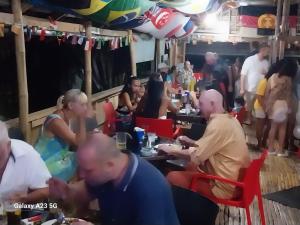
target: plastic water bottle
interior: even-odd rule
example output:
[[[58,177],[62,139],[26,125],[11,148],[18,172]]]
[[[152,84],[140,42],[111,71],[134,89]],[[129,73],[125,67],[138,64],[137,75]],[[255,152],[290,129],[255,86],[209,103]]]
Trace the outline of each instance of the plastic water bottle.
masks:
[[[186,102],[185,106],[186,114],[189,115],[191,111],[191,109],[190,96],[189,92],[186,92]]]

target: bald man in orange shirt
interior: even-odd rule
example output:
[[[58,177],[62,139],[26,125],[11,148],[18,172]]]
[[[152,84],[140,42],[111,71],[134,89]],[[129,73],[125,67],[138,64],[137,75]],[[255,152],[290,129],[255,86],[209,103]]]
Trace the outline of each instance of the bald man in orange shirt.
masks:
[[[248,149],[245,138],[244,132],[240,124],[235,118],[230,115],[225,113],[223,106],[223,98],[221,94],[215,90],[204,91],[199,100],[199,106],[203,115],[208,121],[208,125],[202,138],[197,141],[192,140],[184,136],[179,137],[179,141],[190,146],[188,150],[182,150],[179,146],[160,145],[159,149],[171,155],[190,160],[195,166],[184,171],[177,171],[169,173],[167,177],[171,184],[185,188],[189,188],[193,175],[200,171],[211,175],[215,175],[237,181],[243,176],[244,169],[248,167],[250,160]],[[234,186],[216,181],[209,182],[204,180],[199,182],[198,187],[198,192],[204,195],[226,199],[232,199],[237,197],[241,194]]]

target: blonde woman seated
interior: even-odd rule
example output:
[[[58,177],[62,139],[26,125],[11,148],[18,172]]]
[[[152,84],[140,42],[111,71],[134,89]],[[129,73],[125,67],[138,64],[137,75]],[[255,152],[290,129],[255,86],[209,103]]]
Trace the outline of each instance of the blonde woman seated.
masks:
[[[35,146],[35,147],[45,162],[52,176],[57,177],[66,181],[70,180],[74,176],[76,171],[75,154],[69,150],[69,146],[78,146],[81,142],[85,140],[86,135],[85,120],[87,112],[87,104],[88,100],[86,94],[77,89],[71,89],[65,93],[65,95],[58,100],[58,110],[47,117],[43,125],[41,134]],[[76,122],[79,126],[78,132],[74,133],[71,128],[71,120],[77,120]]]
[[[147,92],[140,102],[137,109],[136,114],[139,116],[147,118],[155,118],[166,119],[168,110],[169,111],[175,113],[179,111],[179,107],[175,106],[167,95],[167,92],[165,88],[164,82],[160,79],[155,79],[156,75],[152,75],[152,79],[149,80],[147,87]]]

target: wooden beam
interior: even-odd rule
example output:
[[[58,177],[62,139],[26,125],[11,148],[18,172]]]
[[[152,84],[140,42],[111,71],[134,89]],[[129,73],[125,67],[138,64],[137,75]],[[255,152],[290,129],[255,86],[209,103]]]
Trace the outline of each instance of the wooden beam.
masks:
[[[174,45],[172,45],[172,47],[174,50],[173,57],[175,58],[173,60],[174,64],[172,64],[176,66],[178,63],[177,57],[178,59],[177,54],[178,56],[178,44],[176,39]]]
[[[129,40],[131,40],[129,44],[130,48],[130,52],[131,64],[132,75],[135,76],[137,76],[136,58],[134,43],[133,38],[133,34],[132,30],[129,30],[128,33]]]
[[[83,33],[85,30],[84,26],[80,24],[61,22],[57,21],[57,30],[59,31],[71,33]],[[23,16],[23,25],[34,26],[49,28],[51,25],[48,19],[33,17],[27,16]],[[128,35],[128,31],[123,31],[113,30],[103,29],[92,27],[92,34],[97,35],[116,37],[124,37]],[[14,24],[13,14],[7,13],[0,13],[0,22],[3,23],[11,25]]]
[[[277,0],[277,9],[276,20],[275,33],[275,37],[279,37],[278,36],[280,32],[280,27],[282,16],[282,0]],[[272,43],[272,63],[275,63],[278,57],[279,52],[278,51],[278,47],[279,41],[277,40],[273,40]]]
[[[156,53],[155,51],[156,61],[155,66],[156,72],[157,70],[158,65],[161,61],[160,48],[160,41],[159,39],[155,39],[155,49]]]
[[[288,23],[288,19],[290,7],[290,0],[284,0],[283,5],[282,18],[281,29],[281,33],[286,34],[287,30]],[[283,42],[281,39],[279,46],[279,59],[283,59],[284,58],[285,44],[286,44],[284,40]]]
[[[175,59],[174,55],[176,54],[175,51],[174,46],[170,46],[172,47],[169,47],[169,61],[170,67],[174,65],[176,65],[174,59]]]
[[[183,43],[182,42],[183,46],[181,47],[183,47],[182,51],[183,57],[183,62],[187,61],[186,60],[186,41],[182,41]]]
[[[85,91],[87,95],[89,103],[90,101],[91,103],[92,89],[92,55],[90,47],[87,51],[85,48],[85,85]],[[87,40],[91,41],[92,36],[91,27],[91,23],[89,22],[85,24],[85,28]]]
[[[39,111],[29,114],[29,122],[31,123],[31,127],[34,128],[42,125],[46,117],[54,112],[58,108],[56,106],[49,108]],[[105,99],[114,97],[115,96],[119,95],[123,87],[123,85],[122,85],[110,89],[105,91],[100,92],[92,95],[92,102],[104,101]],[[11,127],[13,127],[18,126],[19,122],[19,118],[15,118],[7,121],[5,122]],[[147,84],[145,83],[148,82],[148,78],[146,78],[141,80],[142,85],[143,84]]]
[[[12,6],[14,26],[18,26],[19,32],[15,34],[15,49],[17,69],[18,82],[19,104],[19,126],[24,135],[26,140],[30,142],[30,129],[28,119],[29,108],[28,101],[28,93],[27,78],[26,61],[25,56],[26,58],[25,43],[23,31],[23,20],[22,15],[21,0],[12,0]]]

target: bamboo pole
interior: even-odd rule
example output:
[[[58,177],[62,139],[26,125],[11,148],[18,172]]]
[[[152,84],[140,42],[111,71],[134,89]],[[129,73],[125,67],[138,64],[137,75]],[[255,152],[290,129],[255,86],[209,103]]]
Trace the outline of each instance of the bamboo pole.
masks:
[[[169,60],[170,66],[173,66],[174,64],[174,52],[175,54],[173,46],[170,46],[169,49]]]
[[[12,9],[14,20],[14,26],[16,26],[18,31],[15,35],[15,49],[17,69],[18,84],[19,106],[19,126],[27,142],[30,142],[30,127],[28,121],[29,106],[28,99],[27,73],[26,66],[26,55],[24,35],[23,24],[22,9],[21,0],[12,0]]]
[[[281,32],[282,34],[286,34],[287,30],[288,23],[288,19],[290,6],[290,0],[284,0],[283,4],[282,19],[281,28]],[[283,59],[284,57],[285,45],[285,41],[283,40],[280,41],[279,52],[279,59]]]
[[[280,31],[280,26],[282,14],[282,0],[277,0],[277,11],[276,18],[275,35],[275,40],[273,40],[272,62],[275,63],[277,59],[279,51],[278,53],[278,46],[279,42],[278,38]]]
[[[186,60],[186,41],[182,41],[182,46],[183,44],[182,49],[183,47],[182,52],[182,58],[183,64]]]
[[[178,44],[176,39],[175,42],[173,46],[174,50],[174,56],[173,54],[174,58],[174,64],[176,67],[177,63],[178,59],[177,61],[178,57]]]
[[[89,103],[90,101],[91,103],[92,95],[92,57],[91,48],[90,47],[87,51],[85,48],[85,91],[87,95]],[[87,39],[87,40],[91,41],[92,36],[91,27],[91,23],[89,22],[88,21],[85,25],[85,31]]]
[[[161,62],[160,47],[160,41],[159,39],[155,39],[155,45],[156,43],[155,47],[156,53],[155,51],[156,59],[156,65],[155,67],[157,72],[157,68],[160,62]]]
[[[137,76],[136,58],[134,43],[133,38],[133,34],[132,30],[128,30],[128,37],[130,41],[129,46],[130,46],[130,50],[131,66],[132,74],[133,76]]]

